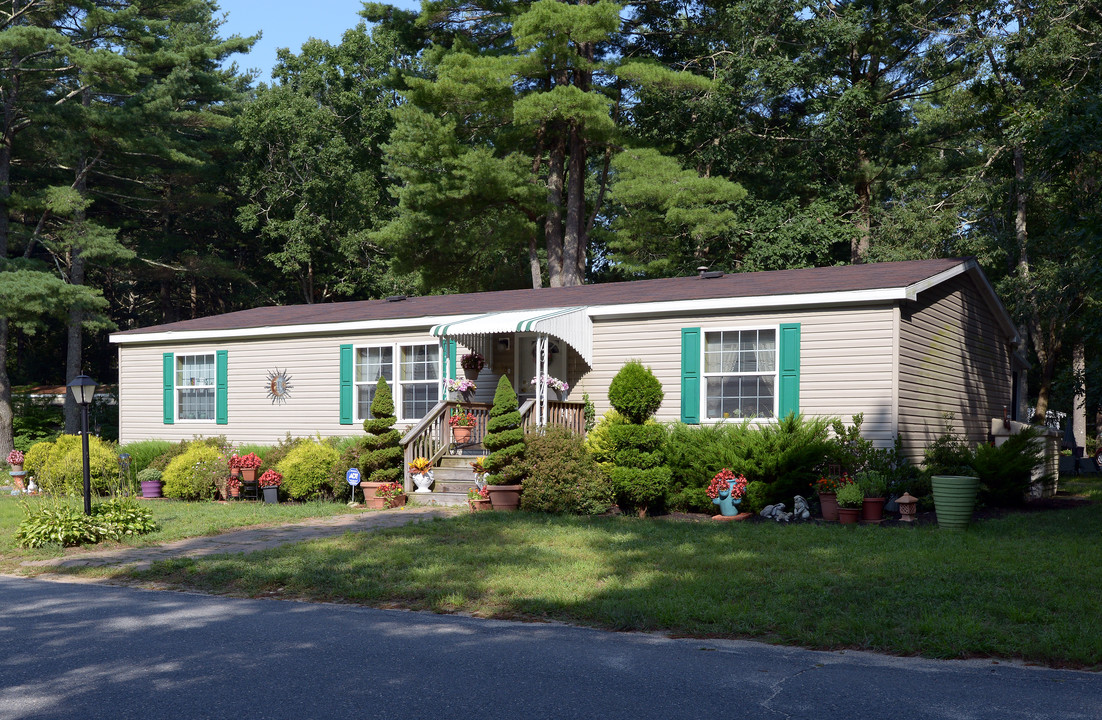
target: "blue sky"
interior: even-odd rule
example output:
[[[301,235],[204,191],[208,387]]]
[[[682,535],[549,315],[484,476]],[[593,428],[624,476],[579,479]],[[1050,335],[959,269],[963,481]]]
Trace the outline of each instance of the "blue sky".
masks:
[[[268,82],[276,57],[277,48],[286,47],[297,53],[304,42],[313,36],[337,44],[345,31],[355,26],[362,19],[357,15],[363,4],[361,0],[268,0],[217,0],[222,14],[228,16],[220,31],[223,38],[235,34],[247,37],[261,30],[263,35],[249,55],[235,57],[240,68],[255,68],[261,71],[258,80]],[[406,9],[420,9],[420,0],[390,0],[390,4]]]

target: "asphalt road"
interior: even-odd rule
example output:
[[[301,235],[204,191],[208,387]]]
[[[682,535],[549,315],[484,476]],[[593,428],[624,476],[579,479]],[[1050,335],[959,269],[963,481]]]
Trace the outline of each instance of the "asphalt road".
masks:
[[[995,718],[1102,719],[1102,674],[1054,670],[988,661],[940,662],[856,652],[820,652],[735,641],[672,639],[647,634],[603,632],[554,624],[531,624],[275,600],[242,600],[92,584],[0,577],[0,718],[430,718],[434,720],[516,718]]]

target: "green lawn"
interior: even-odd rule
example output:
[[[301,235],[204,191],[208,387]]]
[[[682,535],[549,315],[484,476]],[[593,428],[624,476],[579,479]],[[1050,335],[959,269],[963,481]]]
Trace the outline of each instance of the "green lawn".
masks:
[[[940,532],[936,527],[857,527],[697,522],[627,518],[568,518],[520,513],[481,513],[391,530],[293,545],[257,554],[163,562],[144,572],[107,574],[218,593],[277,596],[509,618],[552,619],[613,629],[667,631],[676,635],[749,638],[819,648],[857,648],[941,658],[974,657],[1015,658],[1053,665],[1102,669],[1102,565],[1098,561],[1102,535],[1102,504],[1072,509],[1025,513],[976,523],[965,533]],[[1074,488],[1102,500],[1102,483],[1087,480]],[[204,514],[226,512],[223,506],[196,505]],[[287,512],[292,507],[262,509],[258,512]]]
[[[105,542],[96,547],[143,546],[189,537],[217,534],[229,530],[250,526],[271,525],[311,518],[364,511],[350,508],[344,504],[328,502],[316,502],[296,504],[268,504],[260,502],[215,503],[211,502],[182,502],[169,500],[145,501],[141,506],[150,509],[160,529],[156,532],[119,543]],[[39,498],[21,499],[3,494],[0,498],[0,568],[16,566],[20,560],[61,556],[65,552],[84,552],[89,548],[23,550],[18,548],[14,539],[14,534],[23,516],[21,502],[41,502]],[[75,498],[66,501],[82,508],[82,500]]]
[[[665,630],[679,635],[757,638],[772,642],[822,648],[850,647],[942,658],[967,657],[1019,658],[1056,665],[1102,668],[1102,567],[1097,561],[1102,532],[1102,505],[1071,510],[1024,514],[979,523],[965,533],[948,533],[932,527],[902,528],[695,523],[627,518],[584,519],[497,513],[482,513],[389,531],[307,543],[249,556],[167,562],[136,577],[219,593],[265,594],[507,618],[553,619],[623,630]]]

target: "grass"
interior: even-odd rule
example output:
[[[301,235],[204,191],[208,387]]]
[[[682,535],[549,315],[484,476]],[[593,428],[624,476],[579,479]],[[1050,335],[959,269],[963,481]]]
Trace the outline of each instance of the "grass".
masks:
[[[109,548],[125,546],[145,546],[190,537],[212,535],[243,527],[280,524],[312,518],[359,512],[339,503],[323,502],[269,504],[260,502],[206,503],[160,500],[143,503],[152,513],[160,529],[156,532],[119,543],[108,542],[99,544],[96,548]],[[14,534],[23,516],[20,499],[3,494],[0,498],[0,569],[13,569],[22,560],[56,557],[68,552],[88,551],[88,547],[65,550],[59,548],[48,548],[37,550],[22,550],[15,544]],[[64,501],[82,508],[82,499],[72,498]],[[42,502],[41,498],[29,498],[24,502]]]
[[[965,533],[949,533],[930,527],[859,527],[662,521],[627,518],[579,518],[511,513],[480,513],[402,528],[298,544],[249,555],[162,562],[145,572],[106,571],[117,579],[149,581],[221,594],[279,596],[492,617],[564,621],[611,629],[668,632],[684,636],[749,638],[816,648],[856,648],[937,658],[1013,658],[1050,665],[1102,669],[1102,566],[1096,559],[1102,532],[1102,504],[1072,509],[1024,513],[976,523]],[[1102,501],[1102,481],[1064,482],[1064,486]]]
[[[1102,507],[1020,514],[979,523],[964,533],[948,533],[932,527],[902,528],[685,523],[627,518],[568,518],[518,514],[484,513],[382,532],[300,544],[248,556],[168,561],[133,577],[218,593],[270,595],[506,618],[553,619],[613,629],[670,632],[677,635],[750,638],[820,648],[858,648],[939,658],[983,657],[1014,658],[1060,666],[1102,668],[1102,611],[1097,594],[1102,572],[1093,552],[1102,536]]]

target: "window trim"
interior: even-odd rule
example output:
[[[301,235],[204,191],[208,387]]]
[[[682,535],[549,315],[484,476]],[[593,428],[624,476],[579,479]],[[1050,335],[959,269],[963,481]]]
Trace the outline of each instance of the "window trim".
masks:
[[[776,423],[778,419],[780,396],[781,366],[781,334],[780,323],[773,324],[724,326],[720,327],[701,327],[699,343],[700,373],[700,388],[699,392],[700,412],[700,422],[744,422],[748,420],[754,424]],[[774,354],[775,358],[773,376],[774,380],[773,417],[713,417],[708,414],[708,379],[712,377],[769,376],[768,372],[742,373],[710,373],[706,370],[707,364],[706,346],[708,334],[713,333],[773,330],[775,342]]]
[[[218,355],[216,350],[204,352],[173,353],[173,416],[174,424],[217,424],[218,414]],[[180,408],[180,394],[182,390],[186,390],[193,387],[209,388],[213,393],[214,406],[212,416],[208,418],[185,419],[181,417]],[[182,360],[191,357],[210,357],[213,371],[213,383],[209,386],[200,386],[180,385],[177,381],[177,374],[179,366]]]
[[[359,416],[358,388],[368,383],[356,381],[356,370],[359,351],[376,348],[392,348],[392,379],[388,381],[391,387],[395,409],[396,423],[416,423],[423,418],[411,418],[403,416],[403,404],[401,394],[403,383],[400,378],[401,349],[419,346],[436,347],[438,354],[436,364],[439,377],[435,381],[408,381],[408,383],[421,385],[436,382],[439,402],[443,394],[442,388],[443,382],[442,353],[438,344],[431,342],[394,342],[386,343],[374,343],[352,344],[352,402],[353,424],[361,423],[368,418]]]

